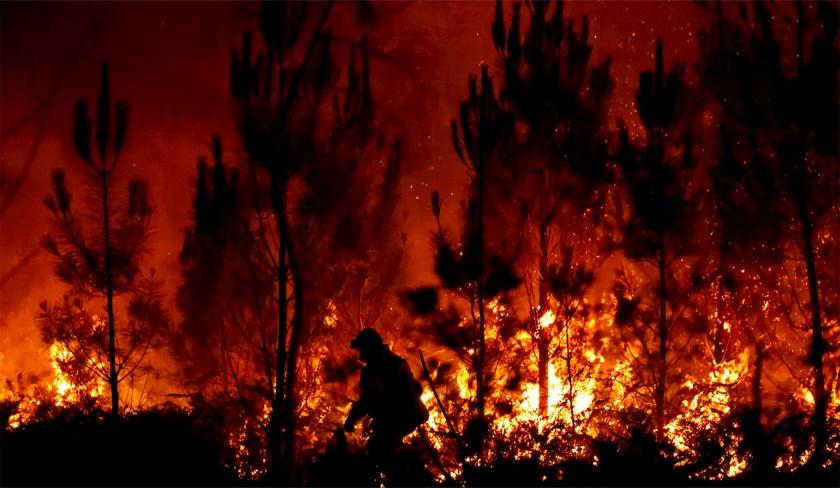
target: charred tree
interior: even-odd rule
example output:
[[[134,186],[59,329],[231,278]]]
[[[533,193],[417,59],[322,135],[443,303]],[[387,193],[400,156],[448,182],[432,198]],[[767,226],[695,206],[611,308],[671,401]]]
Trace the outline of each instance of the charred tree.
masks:
[[[566,404],[569,412],[572,434],[578,434],[578,424],[575,409],[575,400],[578,384],[584,375],[591,375],[595,373],[583,363],[582,350],[587,341],[584,332],[586,321],[590,315],[592,307],[585,300],[586,293],[594,282],[595,276],[592,268],[582,264],[574,263],[573,248],[569,246],[564,249],[562,259],[548,270],[548,281],[551,294],[558,305],[554,322],[561,327],[560,350],[557,354],[565,365],[565,379],[568,389]],[[583,321],[584,326],[575,327],[575,323]],[[539,324],[544,328],[554,324]]]

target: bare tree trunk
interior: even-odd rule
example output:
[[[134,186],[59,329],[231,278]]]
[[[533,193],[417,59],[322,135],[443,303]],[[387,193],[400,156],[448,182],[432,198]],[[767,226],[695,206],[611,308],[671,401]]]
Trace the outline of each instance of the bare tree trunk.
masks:
[[[304,310],[304,287],[302,277],[295,256],[293,243],[289,241],[287,246],[294,298],[294,316],[292,320],[291,332],[286,369],[287,373],[286,380],[285,404],[283,409],[284,415],[284,459],[287,469],[285,477],[289,484],[293,484],[296,449],[297,398],[296,394],[298,357],[300,349],[300,340],[305,323]],[[290,235],[287,229],[286,236]]]
[[[823,363],[826,345],[823,335],[823,329],[821,321],[819,296],[815,257],[812,234],[812,225],[807,207],[803,202],[800,206],[800,213],[804,256],[806,264],[807,276],[810,299],[811,325],[812,338],[809,355],[809,361],[813,369],[814,381],[813,393],[814,399],[814,409],[812,422],[815,438],[815,449],[813,458],[817,463],[824,454],[825,447],[827,442],[827,396]]]
[[[773,472],[774,461],[770,447],[771,443],[761,421],[762,413],[762,376],[764,357],[763,344],[756,342],[755,347],[756,352],[754,361],[752,383],[752,407],[744,419],[744,442],[753,455],[753,460],[750,470],[757,479],[763,480]]]
[[[111,393],[111,413],[113,418],[119,418],[119,404],[118,375],[116,367],[116,352],[115,323],[113,301],[114,294],[111,265],[110,225],[109,202],[108,171],[103,168],[100,172],[103,212],[104,267],[106,283],[106,295],[108,322],[108,349],[109,371],[108,377]]]
[[[572,433],[576,433],[576,421],[574,409],[575,394],[574,387],[574,380],[572,368],[572,356],[570,334],[571,321],[567,321],[565,329],[565,350],[566,358],[565,358],[567,373],[567,379],[569,391],[568,394],[568,406],[570,414]]]
[[[477,416],[480,421],[484,421],[485,415],[486,394],[485,375],[485,335],[484,284],[484,213],[485,169],[482,162],[477,169],[478,186],[477,191],[477,229],[479,245],[477,261],[479,265],[479,275],[477,283],[477,303],[479,315],[478,332],[478,345],[476,371],[477,379],[476,404]]]
[[[762,385],[761,385],[764,355],[763,349],[761,345],[757,344],[756,347],[756,355],[754,363],[754,371],[752,381],[752,402],[753,410],[760,416],[762,408]]]
[[[297,263],[287,217],[287,195],[288,181],[284,178],[272,182],[272,189],[275,218],[279,236],[279,250],[277,275],[278,285],[278,328],[276,358],[276,377],[269,428],[269,438],[271,457],[271,476],[275,481],[291,484],[293,480],[295,456],[296,411],[297,407],[296,396],[297,374],[296,370],[301,332],[303,327],[303,287],[301,275]],[[294,314],[290,324],[288,314],[288,277],[290,273],[292,281],[292,291],[294,298]]]
[[[724,277],[727,270],[725,263],[724,265],[725,253],[720,216],[717,218],[718,244],[718,268],[717,270],[718,284],[716,296],[716,318],[714,326],[713,347],[713,357],[715,364],[719,364],[723,362],[725,358],[725,354],[723,340],[725,332],[725,327],[724,310],[725,306],[724,301]],[[720,207],[719,202],[715,200],[716,213],[720,215]]]
[[[666,381],[665,377],[666,371],[668,330],[667,329],[666,302],[667,295],[666,278],[666,267],[664,237],[663,234],[658,259],[659,283],[659,314],[658,329],[659,341],[656,382],[655,399],[655,419],[657,436],[661,439],[664,434],[664,424],[665,414],[664,410],[665,402]]]
[[[268,431],[271,476],[277,479],[283,471],[283,439],[281,433],[284,421],[283,408],[286,377],[287,348],[288,307],[287,274],[287,260],[286,251],[288,237],[286,233],[286,227],[283,223],[286,211],[285,204],[286,182],[273,180],[272,185],[273,202],[279,237],[279,245],[277,269],[278,293],[278,310],[275,377],[272,395],[272,405],[269,422]]]
[[[549,309],[548,297],[548,248],[549,244],[548,233],[550,223],[546,217],[546,197],[547,171],[543,170],[541,176],[541,190],[539,224],[539,269],[538,300],[540,319]],[[548,377],[549,351],[549,336],[542,324],[538,322],[538,334],[537,338],[538,354],[539,415],[545,417],[548,411],[549,381]]]
[[[724,320],[721,315],[722,311],[722,296],[721,298],[722,291],[718,289],[717,306],[717,316],[714,327],[713,348],[713,359],[715,364],[720,364],[724,359],[723,338],[725,330]]]
[[[812,422],[815,438],[814,454],[811,459],[812,463],[821,464],[827,442],[827,397],[823,364],[826,345],[823,335],[823,329],[821,321],[818,282],[813,241],[813,224],[809,213],[806,163],[804,153],[799,162],[799,177],[802,187],[794,191],[800,195],[794,195],[799,213],[804,257],[806,266],[810,303],[812,340],[808,359],[812,366],[814,378],[813,394],[815,403]],[[805,34],[806,24],[804,3],[799,0],[796,2],[797,16],[797,53],[798,75],[803,77],[805,58]],[[805,147],[805,135],[800,134],[800,147]]]

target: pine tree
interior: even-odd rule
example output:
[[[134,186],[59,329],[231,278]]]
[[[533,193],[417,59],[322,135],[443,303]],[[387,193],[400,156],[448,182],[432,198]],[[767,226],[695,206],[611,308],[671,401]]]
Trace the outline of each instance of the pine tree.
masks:
[[[115,172],[126,136],[128,105],[117,101],[113,124],[107,65],[103,63],[95,132],[88,116],[86,102],[80,101],[76,108],[74,134],[76,152],[83,162],[85,170],[94,182],[90,206],[81,213],[72,207],[72,199],[63,170],[54,170],[52,178],[53,192],[44,200],[52,215],[52,232],[42,239],[45,249],[57,258],[55,269],[56,276],[71,287],[70,294],[53,307],[43,301],[39,320],[44,341],[59,341],[69,350],[78,365],[85,365],[109,384],[111,396],[111,413],[116,419],[120,414],[119,382],[132,375],[141,364],[157,335],[169,327],[169,318],[162,305],[160,291],[153,271],[145,278],[141,272],[142,259],[147,252],[152,210],[148,200],[148,185],[142,180],[130,180],[127,201],[119,205],[114,198]],[[118,331],[115,309],[115,299],[126,294],[130,296],[126,314],[127,318]],[[106,323],[105,327],[90,310],[87,302],[98,298],[105,299]]]
[[[579,31],[563,15],[563,3],[537,2],[528,2],[529,28],[522,35],[520,23],[521,3],[514,3],[510,27],[505,25],[502,2],[498,2],[492,29],[494,44],[501,57],[504,71],[504,83],[501,93],[527,131],[516,156],[507,164],[512,166],[513,184],[525,205],[536,230],[537,305],[531,307],[531,332],[538,344],[539,411],[546,416],[548,403],[548,364],[559,347],[551,342],[554,323],[543,326],[540,319],[553,313],[549,300],[551,294],[551,268],[560,266],[564,258],[553,251],[558,241],[570,243],[569,229],[559,226],[564,207],[571,207],[573,212],[596,217],[600,212],[591,210],[603,204],[604,186],[608,179],[606,123],[607,106],[613,85],[609,72],[610,58],[597,65],[592,65],[588,18],[584,17]],[[534,267],[525,262],[525,270]]]
[[[740,21],[731,21],[723,16],[723,7],[719,3],[713,31],[704,37],[701,65],[703,80],[723,111],[723,123],[736,130],[736,137],[749,142],[736,148],[738,159],[744,163],[732,175],[734,184],[743,190],[745,204],[762,210],[764,215],[776,214],[797,231],[790,241],[795,243],[804,265],[807,294],[807,311],[800,319],[809,324],[811,338],[807,361],[811,368],[814,409],[811,420],[816,442],[812,465],[820,465],[825,455],[829,396],[825,375],[825,358],[835,347],[826,338],[829,323],[836,320],[836,302],[826,297],[837,295],[836,276],[831,277],[832,267],[824,258],[837,252],[825,236],[828,223],[836,218],[838,123],[838,46],[838,13],[835,5],[819,1],[812,10],[805,2],[796,2],[792,23],[795,30],[795,66],[787,67],[781,54],[782,47],[775,35],[775,25],[783,20],[772,14],[768,5],[758,1],[752,5],[752,19],[745,5],[740,7]],[[747,223],[747,230],[767,218]],[[781,247],[789,239],[776,240]],[[757,232],[746,241],[754,243]],[[790,289],[789,293],[795,297],[797,290]],[[824,308],[833,303],[834,310]]]
[[[378,230],[377,216],[385,218],[393,212],[400,161],[399,143],[384,136],[375,127],[369,51],[366,40],[351,44],[345,87],[339,85],[338,69],[333,56],[333,38],[327,26],[332,5],[264,2],[261,14],[261,32],[266,51],[253,60],[250,34],[246,36],[240,53],[234,53],[231,63],[231,90],[240,107],[239,128],[242,142],[256,178],[252,190],[258,208],[266,194],[274,223],[261,221],[253,241],[261,243],[262,262],[268,263],[276,288],[276,340],[272,340],[274,350],[273,369],[268,380],[271,402],[268,438],[272,477],[291,482],[296,458],[297,424],[303,420],[298,392],[302,376],[311,377],[306,355],[310,349],[313,332],[329,309],[330,300],[344,291],[345,259],[365,262],[364,250]],[[266,243],[277,242],[276,248]]]
[[[469,407],[470,412],[462,441],[462,455],[482,452],[490,426],[487,416],[487,405],[493,392],[494,372],[502,347],[502,339],[510,337],[512,330],[503,317],[490,317],[490,302],[502,303],[506,294],[517,287],[520,281],[513,268],[516,246],[505,248],[502,235],[489,231],[490,211],[502,198],[494,181],[503,170],[502,163],[513,136],[513,115],[498,98],[486,66],[482,66],[480,77],[470,76],[468,83],[468,98],[459,104],[459,117],[450,124],[455,153],[468,172],[469,182],[466,201],[462,204],[465,221],[456,238],[441,222],[441,199],[437,192],[432,192],[432,208],[438,227],[433,235],[434,269],[440,285],[406,291],[405,296],[413,312],[426,319],[435,341],[452,351],[468,368],[471,383],[474,387]],[[455,299],[447,305],[439,299],[442,293]],[[490,342],[488,331],[491,326],[496,330]],[[442,370],[452,365],[438,364]]]
[[[623,249],[626,257],[635,261],[652,263],[657,271],[657,285],[655,289],[655,309],[640,304],[641,297],[632,297],[628,274],[620,275],[615,294],[618,302],[616,321],[624,338],[626,329],[641,350],[633,355],[640,374],[647,378],[654,402],[654,426],[659,438],[664,436],[668,385],[667,378],[675,358],[668,358],[668,351],[674,348],[674,331],[682,319],[675,304],[678,297],[677,282],[667,278],[676,273],[671,264],[690,253],[689,239],[691,212],[696,195],[692,193],[691,178],[694,166],[690,133],[681,128],[680,124],[685,106],[684,100],[686,89],[680,73],[665,73],[662,40],[656,43],[655,69],[641,72],[636,97],[637,110],[646,136],[643,146],[634,146],[625,127],[620,128],[620,150],[618,160],[631,208],[631,216],[624,229]],[[672,156],[674,149],[682,151],[681,157]],[[652,337],[647,333],[651,329],[656,330]]]
[[[480,78],[471,76],[468,84],[469,98],[459,104],[459,121],[452,121],[451,130],[455,152],[470,174],[470,185],[459,260],[443,232],[439,231],[436,246],[436,271],[448,288],[467,288],[471,309],[474,303],[478,316],[473,319],[472,346],[475,352],[472,360],[476,383],[475,416],[478,426],[484,423],[488,381],[486,365],[486,304],[493,296],[518,284],[500,258],[487,252],[486,208],[487,204],[488,176],[500,162],[500,157],[512,138],[513,124],[512,113],[502,106],[498,100],[486,66],[482,66]],[[434,215],[439,219],[439,205]]]
[[[178,291],[177,302],[184,319],[172,337],[174,353],[181,363],[183,376],[189,390],[212,395],[219,392],[213,386],[218,375],[222,376],[221,389],[226,390],[232,381],[224,379],[230,372],[225,349],[231,345],[223,329],[230,314],[237,315],[239,321],[245,321],[244,310],[255,300],[260,303],[266,300],[266,280],[249,280],[249,286],[242,286],[244,275],[242,271],[248,259],[243,210],[240,200],[242,190],[238,170],[227,168],[224,162],[221,139],[217,136],[212,141],[213,166],[200,157],[197,166],[196,190],[193,205],[193,225],[186,229],[180,257],[183,281]]]
[[[329,44],[324,34],[330,6],[324,7],[312,34],[302,32],[314,8],[302,3],[279,3],[265,2],[260,10],[261,34],[266,46],[265,55],[252,59],[252,43],[250,33],[245,35],[241,52],[233,54],[231,60],[231,92],[241,105],[240,128],[243,145],[250,159],[267,173],[270,181],[271,204],[274,215],[279,248],[274,257],[278,305],[274,376],[271,380],[271,415],[268,432],[269,451],[271,455],[271,474],[279,479],[290,479],[292,461],[294,456],[295,386],[300,334],[304,325],[303,308],[306,299],[295,245],[290,232],[288,206],[290,181],[301,171],[314,131],[314,114],[307,114],[303,105],[307,100],[304,91],[311,85],[317,95],[324,87],[319,84],[329,82],[331,60],[324,55],[329,54]],[[289,280],[294,298],[294,311],[289,321]],[[290,65],[285,61],[297,55],[302,57],[300,62]],[[317,67],[321,71],[319,79],[308,77]]]

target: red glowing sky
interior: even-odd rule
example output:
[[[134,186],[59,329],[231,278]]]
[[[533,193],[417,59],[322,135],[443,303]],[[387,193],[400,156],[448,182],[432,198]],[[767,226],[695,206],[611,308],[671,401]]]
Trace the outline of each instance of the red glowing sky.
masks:
[[[0,275],[5,275],[18,261],[39,246],[39,239],[48,229],[48,212],[40,202],[49,189],[49,173],[55,166],[67,168],[72,183],[81,181],[70,135],[72,108],[78,98],[94,99],[98,88],[99,63],[106,59],[111,65],[113,95],[131,104],[131,128],[119,178],[142,177],[149,179],[156,208],[153,264],[165,281],[171,298],[179,280],[178,256],[185,226],[189,223],[196,157],[208,153],[211,134],[222,134],[233,162],[237,148],[233,119],[234,107],[228,94],[229,53],[256,19],[259,4],[210,2],[63,3],[4,3],[0,4],[2,40],[0,44],[0,165],[3,169],[4,186],[24,169],[29,152],[33,154],[31,170],[13,202],[0,216]],[[407,262],[412,272],[405,285],[432,280],[427,231],[433,227],[427,195],[437,188],[445,198],[446,218],[454,219],[465,178],[451,148],[448,124],[466,90],[467,75],[477,72],[481,62],[497,65],[489,30],[494,4],[486,2],[387,3],[375,3],[378,12],[369,37],[382,53],[373,63],[373,84],[381,120],[406,142],[401,204],[411,219]],[[666,62],[691,62],[697,51],[696,35],[706,18],[694,2],[596,2],[575,2],[566,6],[567,19],[589,15],[595,62],[612,55],[615,86],[612,117],[634,118],[633,97],[639,70],[651,67],[655,37],[664,38]],[[51,276],[49,256],[42,252],[1,286],[0,303],[0,377],[17,370],[32,350],[42,349],[33,318],[39,301],[59,297],[64,287]],[[43,117],[10,134],[10,130],[46,100]],[[335,25],[352,13],[353,4],[337,4]]]

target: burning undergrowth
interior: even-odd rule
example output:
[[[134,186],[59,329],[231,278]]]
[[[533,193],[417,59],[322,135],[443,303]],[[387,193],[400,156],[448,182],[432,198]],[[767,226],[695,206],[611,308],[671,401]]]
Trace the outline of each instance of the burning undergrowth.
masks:
[[[658,41],[635,87],[637,121],[611,120],[612,60],[593,61],[588,21],[564,18],[563,4],[497,4],[491,34],[499,65],[470,76],[450,126],[453,167],[467,179],[462,196],[431,194],[429,220],[399,212],[404,143],[379,117],[371,79],[378,52],[375,38],[343,35],[332,4],[265,3],[258,36],[246,35],[231,57],[230,83],[242,151],[224,150],[220,136],[212,139],[210,160],[198,159],[191,224],[183,237],[180,283],[170,312],[154,270],[143,271],[153,211],[146,182],[132,180],[123,194],[112,178],[127,132],[128,105],[111,101],[107,66],[103,66],[95,118],[81,101],[75,111],[74,148],[88,171],[86,198],[76,200],[63,170],[53,172],[52,193],[44,200],[53,224],[43,243],[67,292],[44,301],[36,317],[49,367],[45,374],[7,378],[0,394],[4,446],[3,468],[15,467],[42,442],[81,483],[112,483],[137,460],[156,468],[137,480],[174,482],[330,484],[338,473],[380,484],[619,484],[825,481],[840,467],[840,359],[838,349],[836,119],[820,110],[837,96],[837,55],[836,7],[826,3],[796,9],[802,26],[796,75],[778,55],[772,16],[762,2],[731,15],[720,5],[702,36],[695,84],[683,65],[668,65],[663,44]],[[430,416],[395,453],[405,470],[387,472],[363,452],[375,420],[351,435],[341,430],[357,396],[361,365],[349,342],[364,328],[378,329],[386,345],[409,362]],[[429,224],[431,256],[424,284],[404,276],[422,265],[404,260],[410,243],[404,228]],[[79,437],[88,443],[74,451],[102,453],[103,479],[84,479],[78,453],[60,449]]]

